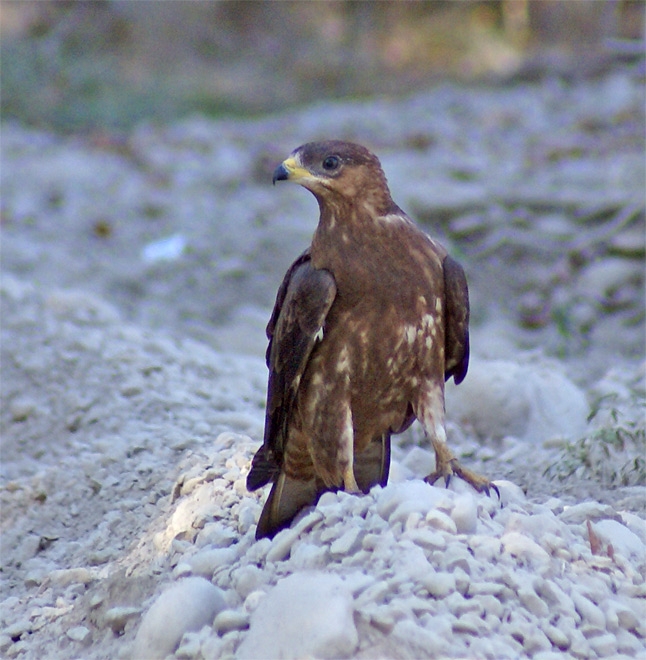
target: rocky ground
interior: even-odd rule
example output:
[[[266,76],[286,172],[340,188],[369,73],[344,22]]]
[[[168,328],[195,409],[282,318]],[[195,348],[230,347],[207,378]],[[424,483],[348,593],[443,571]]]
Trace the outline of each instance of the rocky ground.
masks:
[[[23,658],[418,657],[553,658],[646,657],[646,448],[644,414],[644,79],[629,71],[617,70],[595,80],[465,88],[446,84],[402,100],[318,104],[299,111],[246,121],[188,118],[170,125],[139,125],[125,140],[111,135],[63,138],[12,123],[2,125],[1,436],[2,588],[0,654]],[[270,185],[272,167],[302,142],[325,137],[347,138],[369,145],[381,158],[396,201],[464,263],[472,290],[473,360],[466,382],[447,393],[451,445],[466,464],[499,482],[503,506],[458,484],[434,488],[420,481],[432,468],[432,452],[416,426],[396,440],[390,484],[363,497],[331,494],[271,542],[252,540],[264,495],[244,489],[249,462],[262,437],[265,378],[263,329],[287,264],[308,244],[317,214],[315,200],[298,187]]]

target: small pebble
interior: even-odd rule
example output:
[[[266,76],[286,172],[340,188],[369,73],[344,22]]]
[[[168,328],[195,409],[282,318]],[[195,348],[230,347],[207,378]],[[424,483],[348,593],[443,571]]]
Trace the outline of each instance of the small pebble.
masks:
[[[432,597],[439,599],[443,598],[456,590],[456,581],[453,574],[441,572],[434,572],[420,576],[420,582]]]
[[[476,498],[470,493],[464,493],[456,497],[454,506],[451,512],[450,516],[456,526],[458,533],[471,534],[476,532],[478,518],[477,513]]]
[[[87,639],[90,634],[90,630],[83,626],[77,626],[70,629],[66,633],[68,637],[74,641],[83,642]]]
[[[588,639],[589,645],[599,657],[609,657],[613,655],[617,652],[617,639],[615,635],[610,633],[594,636]]]
[[[569,640],[567,635],[560,629],[548,623],[542,623],[542,630],[553,645],[563,651],[567,649],[569,645]]]
[[[75,583],[89,584],[94,578],[92,572],[85,568],[72,568],[68,569],[60,569],[50,572],[48,576],[52,583],[59,586],[66,586]]]
[[[219,634],[222,635],[233,630],[243,630],[249,628],[249,615],[248,613],[235,610],[224,610],[216,615],[213,625],[214,630]]]
[[[429,526],[435,529],[453,534],[457,534],[457,526],[450,516],[438,510],[430,510],[427,514],[425,519]]]
[[[299,536],[299,532],[295,529],[285,529],[278,533],[271,542],[271,546],[266,556],[268,562],[279,562],[285,560],[289,555],[293,545]]]
[[[605,617],[601,609],[587,598],[579,593],[575,592],[572,595],[572,599],[576,610],[584,621],[600,629],[604,629],[606,624]]]
[[[104,618],[105,624],[112,629],[114,633],[119,634],[123,631],[128,620],[133,618],[139,615],[140,609],[136,607],[121,606],[117,606],[106,611]]]

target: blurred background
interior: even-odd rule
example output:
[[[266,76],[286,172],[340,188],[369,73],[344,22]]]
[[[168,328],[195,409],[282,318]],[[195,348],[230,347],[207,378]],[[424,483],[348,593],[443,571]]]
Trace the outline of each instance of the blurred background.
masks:
[[[0,7],[1,89],[0,192],[1,264],[0,303],[18,301],[2,314],[0,342],[6,364],[28,364],[0,382],[16,392],[34,388],[30,366],[36,364],[56,392],[70,381],[85,390],[84,376],[53,379],[43,356],[48,344],[40,318],[26,327],[21,295],[23,281],[88,322],[82,296],[89,294],[116,307],[115,318],[183,340],[193,338],[221,352],[261,358],[266,348],[265,326],[286,268],[310,242],[317,215],[316,201],[298,186],[271,187],[272,170],[292,149],[306,141],[334,137],[364,143],[379,155],[395,200],[463,264],[469,281],[473,359],[469,379],[457,391],[491,414],[493,428],[481,434],[492,438],[503,426],[496,405],[481,405],[482,396],[468,394],[469,383],[480,383],[480,392],[502,391],[477,377],[477,361],[505,361],[499,373],[562,373],[584,390],[601,433],[582,438],[562,465],[564,479],[584,463],[591,472],[613,472],[592,484],[643,483],[645,446],[646,264],[644,1],[621,0],[494,0],[411,2],[147,2],[139,1],[47,2],[2,0]],[[551,421],[569,425],[576,418],[562,390],[548,378],[544,396],[531,394],[524,386]],[[517,483],[536,483],[543,471],[523,460]],[[77,346],[88,347],[111,335],[79,330]],[[46,439],[51,444],[49,415],[43,416]],[[620,462],[606,460],[617,449]],[[98,359],[91,368],[107,368]]]
[[[394,2],[315,1],[145,2],[114,0],[39,2],[3,0],[0,12],[2,79],[1,109],[3,118],[15,118],[32,125],[68,132],[102,129],[127,129],[144,118],[168,121],[195,111],[211,116],[250,116],[321,99],[407,94],[441,80],[502,82],[556,75],[572,78],[600,74],[618,60],[643,58],[644,4],[641,0],[498,0]]]
[[[492,357],[512,355],[520,347],[578,361],[572,370],[581,381],[604,373],[618,354],[633,363],[644,358],[645,159],[644,2],[629,0],[493,0],[409,2],[265,1],[256,2],[166,1],[20,2],[3,0],[0,9],[2,206],[2,270],[39,285],[92,290],[115,304],[128,320],[203,340],[217,348],[261,355],[265,347],[264,326],[286,267],[310,242],[316,216],[315,201],[299,189],[270,187],[272,169],[299,143],[331,136],[362,142],[380,156],[396,201],[461,259],[469,276],[475,346]]]

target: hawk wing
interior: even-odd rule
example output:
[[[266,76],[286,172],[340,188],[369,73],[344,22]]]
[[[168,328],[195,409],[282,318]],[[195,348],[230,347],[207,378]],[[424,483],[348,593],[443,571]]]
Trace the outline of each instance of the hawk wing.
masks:
[[[467,373],[469,358],[469,305],[467,281],[464,271],[460,264],[449,256],[446,256],[443,262],[445,302],[446,306],[445,315],[445,381],[453,377],[456,384],[461,383]]]
[[[266,357],[269,373],[264,440],[263,444],[254,457],[247,479],[247,489],[255,490],[277,479],[282,464],[288,425],[295,397],[310,356],[317,342],[321,339],[324,322],[336,295],[336,286],[334,278],[328,270],[314,269],[308,249],[290,267],[279,289],[273,312],[267,327],[269,342]]]

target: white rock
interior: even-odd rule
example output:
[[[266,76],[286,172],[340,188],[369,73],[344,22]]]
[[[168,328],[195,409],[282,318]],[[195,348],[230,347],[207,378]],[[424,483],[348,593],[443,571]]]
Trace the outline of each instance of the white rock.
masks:
[[[192,574],[210,579],[216,569],[221,566],[230,566],[238,557],[238,549],[234,546],[227,548],[209,548],[200,551],[190,557],[184,559],[183,561],[189,565],[191,570]]]
[[[447,550],[444,554],[441,566],[443,569],[452,572],[460,570],[469,575],[471,575],[473,559],[466,546],[462,543],[458,541],[450,543]]]
[[[600,608],[587,598],[575,590],[572,594],[572,599],[576,610],[584,621],[598,628],[603,629],[605,628],[606,624],[605,616]]]
[[[619,604],[615,610],[619,626],[627,630],[632,631],[636,629],[641,622],[643,626],[646,616],[643,600],[639,599],[634,608],[630,608]],[[639,617],[635,612],[635,610],[641,610]]]
[[[487,593],[483,594],[477,594],[471,598],[479,605],[479,611],[483,614],[485,618],[494,618],[499,620],[502,618],[504,611],[503,603],[494,595]],[[503,589],[504,589],[503,585],[497,585]],[[469,590],[469,595],[471,595],[471,587]],[[486,584],[493,584],[491,583],[483,583]]]
[[[548,564],[550,559],[548,553],[535,542],[527,536],[518,532],[511,531],[504,534],[501,539],[502,544],[504,551],[521,560],[528,563],[544,564]]]
[[[554,581],[545,579],[541,577],[537,577],[533,583],[533,587],[537,594],[549,605],[551,610],[555,610],[568,617],[578,617],[575,610],[574,604],[570,596],[563,591]],[[563,620],[564,616],[559,618]]]
[[[419,577],[420,584],[435,598],[440,599],[445,597],[456,590],[456,584],[454,574],[443,572],[428,572]]]
[[[67,636],[74,641],[83,642],[90,634],[90,630],[84,626],[76,626],[67,630]]]
[[[361,547],[361,539],[364,533],[360,526],[353,526],[331,544],[330,548],[330,552],[333,556],[337,555],[345,556],[354,552]]]
[[[483,596],[490,595],[495,596],[499,595],[504,591],[505,587],[504,585],[497,582],[471,581],[468,590],[469,596]]]
[[[447,543],[443,535],[428,528],[418,528],[407,531],[406,537],[413,541],[415,544],[427,550],[442,550],[446,548]]]
[[[443,512],[438,510],[430,510],[427,514],[425,519],[429,526],[436,529],[453,534],[457,534],[457,526],[450,516]]]
[[[59,569],[52,571],[49,575],[51,582],[59,586],[65,586],[76,583],[88,584],[94,577],[92,572],[88,569],[80,566],[79,568]]]
[[[518,596],[520,601],[525,608],[534,615],[540,618],[546,618],[549,612],[549,609],[545,602],[537,595],[533,589],[529,588],[521,588],[518,592]]]
[[[631,531],[637,535],[644,544],[646,544],[646,520],[636,514],[629,512],[623,512],[620,514],[624,523]]]
[[[637,654],[644,654],[644,647],[643,640],[641,640],[633,634],[624,630],[617,631],[616,636],[618,647],[618,651],[627,655],[632,658],[642,657]]]
[[[268,579],[264,571],[252,564],[248,564],[242,566],[233,573],[233,583],[235,589],[243,600],[251,593],[265,583]]]
[[[313,543],[305,542],[301,540],[298,544],[294,544],[291,549],[289,561],[291,571],[321,569],[327,564],[329,551],[327,545],[317,545]],[[343,555],[337,555],[338,558]]]
[[[211,625],[216,614],[226,607],[222,591],[202,577],[188,577],[171,586],[159,596],[144,616],[136,635],[133,650],[133,657],[137,658],[162,659],[176,650],[185,632],[198,630],[205,625]]]
[[[352,656],[358,643],[358,636],[353,619],[353,604],[351,592],[339,577],[333,574],[313,573],[294,573],[279,582],[260,603],[251,616],[249,632],[240,646],[236,655],[239,660],[263,658],[300,658],[308,656],[319,658],[343,658]]]
[[[391,635],[408,651],[402,654],[402,657],[419,657],[423,654],[431,657],[435,657],[443,654],[448,645],[445,636],[437,633],[432,630],[418,626],[410,618],[396,622]],[[412,652],[413,655],[408,655]]]
[[[532,656],[532,660],[564,660],[564,656],[562,652],[552,651],[541,651],[537,653]]]
[[[418,446],[413,446],[408,452],[402,462],[403,466],[410,470],[412,474],[421,479],[425,477],[433,471],[435,464],[435,460],[434,453]]]
[[[557,516],[560,520],[568,524],[584,523],[588,520],[595,521],[607,518],[611,518],[615,515],[615,511],[611,506],[592,501],[581,502],[581,503],[569,506],[565,506],[563,511]]]
[[[468,612],[463,614],[453,622],[452,627],[453,632],[458,633],[463,633],[475,636],[483,633],[486,628],[482,619],[474,613]]]
[[[389,585],[385,580],[380,580],[365,589],[357,598],[355,604],[356,611],[358,611],[363,607],[376,603],[380,603],[389,591]]]
[[[606,633],[606,634],[590,637],[588,641],[591,647],[599,657],[608,657],[614,655],[617,651],[617,640],[614,634]]]
[[[132,619],[140,614],[140,608],[136,607],[122,606],[117,606],[107,610],[104,617],[105,624],[111,628],[116,635],[122,633],[128,620]]]
[[[250,613],[256,610],[259,605],[264,599],[267,595],[265,591],[259,589],[251,592],[246,598],[243,605],[243,607],[245,612]]]
[[[470,574],[459,567],[456,567],[453,573],[455,580],[456,588],[459,593],[463,595],[467,595],[471,582]]]
[[[267,553],[266,558],[268,562],[277,562],[285,560],[289,555],[293,545],[299,536],[299,531],[293,528],[289,528],[281,531],[272,539],[270,548]]]
[[[567,635],[559,628],[550,624],[546,621],[542,621],[541,626],[543,631],[552,644],[561,650],[566,650],[569,646],[569,640]]]
[[[551,650],[552,644],[545,634],[540,628],[535,627],[529,631],[523,642],[523,646],[530,656],[532,656],[539,652]]]
[[[594,525],[594,530],[602,541],[607,544],[612,544],[614,550],[627,558],[635,557],[635,559],[646,560],[646,546],[639,537],[626,526],[614,520],[607,519],[598,521]]]
[[[242,630],[248,628],[249,624],[249,615],[247,612],[235,610],[223,610],[216,615],[213,624],[213,628],[218,634],[223,635],[232,630]]]
[[[582,434],[586,427],[589,409],[584,393],[573,383],[550,365],[524,364],[501,360],[472,360],[469,366],[469,377],[458,387],[447,383],[446,414],[464,425],[472,427],[481,438],[500,439],[506,436],[513,436],[525,441],[538,442],[557,437],[572,438]]]
[[[344,575],[344,580],[347,586],[355,598],[368,588],[375,584],[375,579],[374,577],[363,572],[356,571],[346,575]]]
[[[502,545],[499,537],[482,534],[471,535],[468,542],[470,550],[476,560],[485,564],[490,564],[497,560],[502,552]]]
[[[470,534],[475,533],[478,519],[476,500],[472,493],[466,492],[455,497],[455,503],[450,515],[456,526],[458,533]]]
[[[186,248],[187,243],[186,239],[183,235],[178,233],[149,243],[144,246],[141,251],[141,259],[147,263],[153,263],[157,261],[173,261],[178,259]]]
[[[501,503],[503,507],[507,507],[513,504],[522,504],[526,502],[526,496],[521,487],[507,480],[497,480],[493,483],[498,487],[500,494],[500,504],[496,503],[496,498],[492,497],[492,501],[496,504],[495,508],[499,509]]]
[[[391,525],[396,522],[405,522],[410,513],[417,512],[424,515],[433,510],[439,503],[447,500],[448,491],[434,487],[421,480],[411,480],[385,487],[378,496],[376,508],[378,513],[383,519],[388,521]]]

